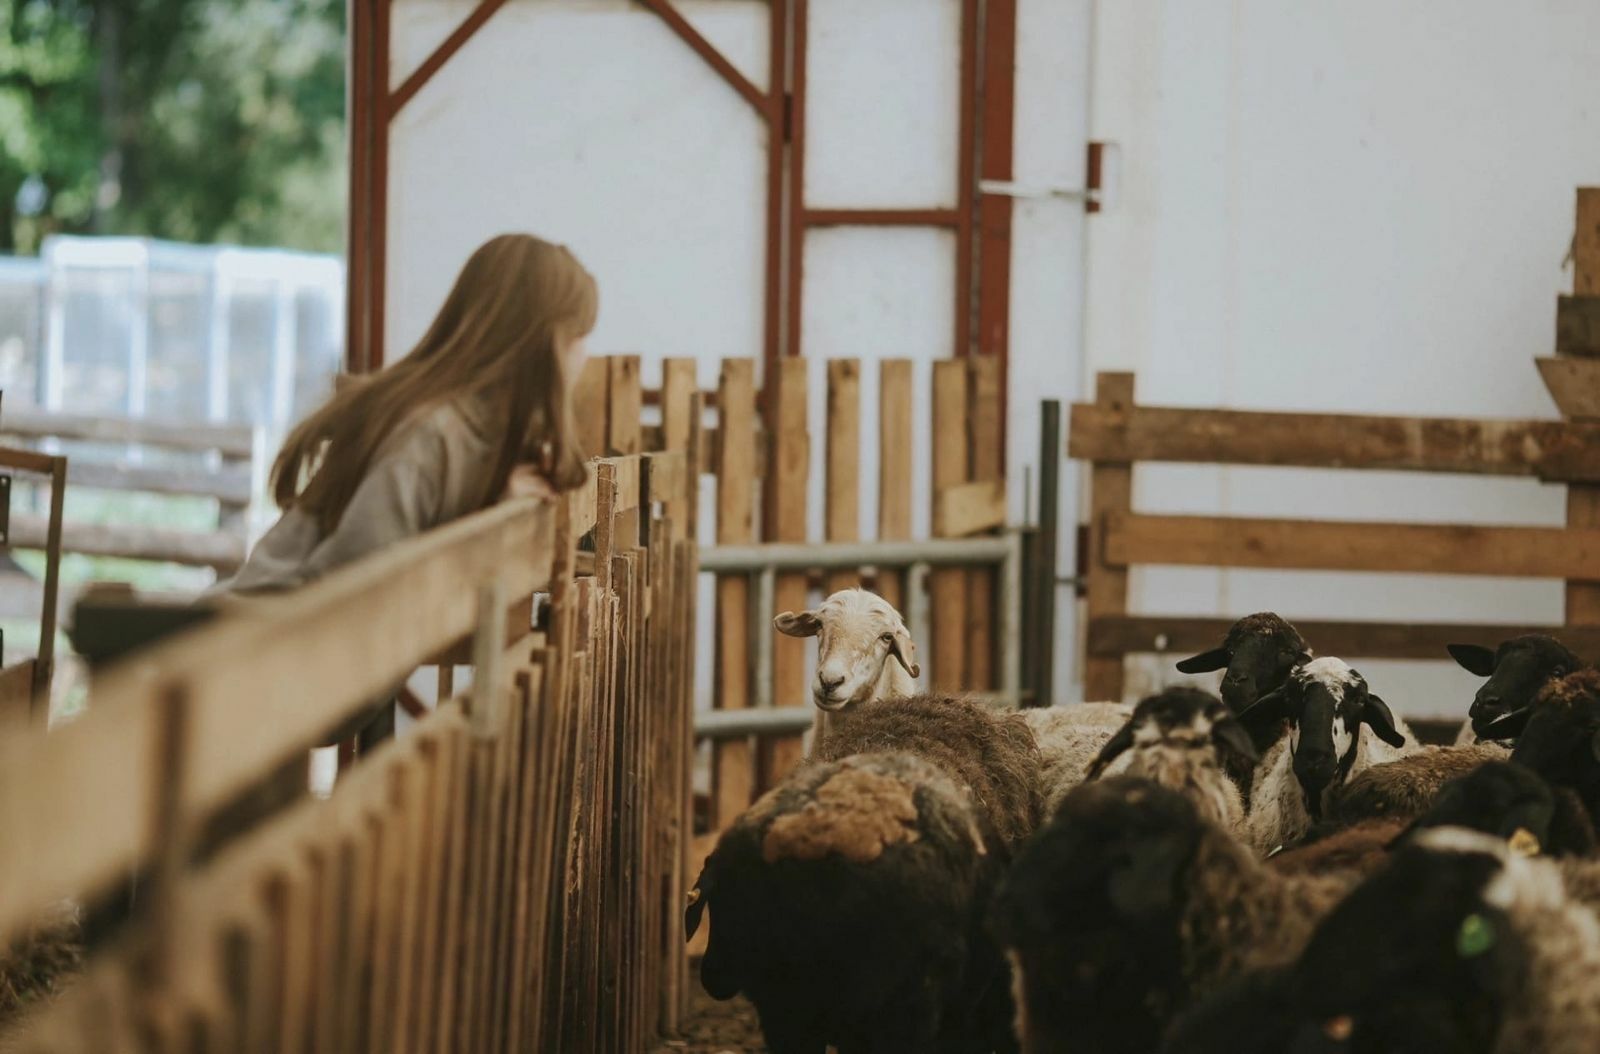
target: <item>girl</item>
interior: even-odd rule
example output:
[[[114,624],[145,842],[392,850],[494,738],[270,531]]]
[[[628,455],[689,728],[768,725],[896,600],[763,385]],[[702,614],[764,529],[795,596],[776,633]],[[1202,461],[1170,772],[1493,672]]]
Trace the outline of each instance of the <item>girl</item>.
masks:
[[[271,486],[283,516],[260,540],[236,576],[212,592],[239,595],[294,588],[359,557],[517,494],[550,496],[585,482],[585,458],[575,437],[569,394],[584,357],[584,340],[595,324],[598,304],[597,284],[567,249],[521,233],[495,237],[472,254],[428,331],[411,353],[375,375],[357,378],[290,433],[272,469]]]

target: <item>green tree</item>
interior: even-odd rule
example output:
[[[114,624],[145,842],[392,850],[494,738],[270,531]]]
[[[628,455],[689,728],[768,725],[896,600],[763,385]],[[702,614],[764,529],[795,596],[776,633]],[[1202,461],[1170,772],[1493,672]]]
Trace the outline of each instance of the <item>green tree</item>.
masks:
[[[344,185],[344,0],[0,0],[0,231],[0,249],[29,249],[49,231],[140,234],[196,242],[225,241],[333,250],[341,245]]]

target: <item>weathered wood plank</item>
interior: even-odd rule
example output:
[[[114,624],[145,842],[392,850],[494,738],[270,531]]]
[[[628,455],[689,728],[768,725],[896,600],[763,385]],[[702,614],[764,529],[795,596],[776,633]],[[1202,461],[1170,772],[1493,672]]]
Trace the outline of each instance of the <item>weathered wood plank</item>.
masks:
[[[1600,581],[1600,529],[1312,521],[1195,516],[1156,516],[1121,513],[1107,516],[1103,558],[1112,566],[1167,565],[1544,577]]]
[[[861,454],[860,439],[860,362],[855,359],[829,359],[827,365],[827,417],[825,483],[825,539],[829,541],[858,541],[860,536],[859,471]],[[860,584],[859,572],[850,570],[831,572],[827,577],[826,592],[830,593]]]
[[[1563,296],[1558,297],[1555,351],[1564,354],[1590,356],[1600,356],[1600,295],[1580,296]]]
[[[1125,615],[1127,610],[1128,575],[1125,568],[1112,565],[1106,558],[1105,539],[1109,518],[1131,512],[1132,466],[1127,459],[1096,459],[1090,471],[1090,510],[1086,567],[1086,613],[1091,622],[1101,617]],[[1113,429],[1124,430],[1134,409],[1134,376],[1127,373],[1100,373],[1097,379],[1095,413]],[[1124,664],[1121,656],[1089,655],[1083,668],[1086,699],[1120,701],[1124,690]],[[1075,408],[1071,418],[1075,424],[1079,416]]]
[[[607,358],[607,419],[608,438],[606,454],[614,456],[638,454],[641,450],[640,420],[642,400],[640,384],[640,363],[638,355],[618,355]]]
[[[1582,187],[1577,190],[1576,222],[1572,256],[1574,264],[1574,294],[1578,296],[1600,296],[1600,187]]]
[[[1580,188],[1577,193],[1575,236],[1573,249],[1574,271],[1574,294],[1582,296],[1600,295],[1600,188]],[[1600,584],[1568,581],[1565,591],[1565,619],[1569,624],[1588,625],[1600,624]],[[1567,524],[1569,528],[1586,529],[1600,528],[1600,487],[1572,485],[1567,490]]]
[[[772,439],[765,493],[763,536],[767,541],[804,542],[807,534],[810,441],[807,423],[807,359],[787,356],[768,366],[768,431]],[[774,611],[759,613],[763,631],[772,635],[772,702],[774,706],[811,706],[805,679],[806,641],[777,633],[769,621],[779,612],[807,607],[807,582],[804,573],[777,574],[774,584]],[[770,786],[789,772],[804,756],[801,736],[763,737],[758,743],[761,786]]]
[[[241,565],[247,551],[244,538],[231,532],[197,532],[126,526],[109,526],[69,523],[62,528],[62,551],[71,553],[210,567],[222,572],[231,572]],[[20,549],[44,549],[48,540],[48,519],[39,516],[13,515],[11,523],[11,546]]]
[[[912,362],[907,359],[886,359],[879,362],[879,461],[877,537],[881,540],[905,540],[911,537],[912,513],[913,441]],[[881,595],[903,613],[906,609],[901,578],[895,572],[880,572],[877,586]],[[925,648],[928,642],[916,642]]]
[[[970,420],[967,396],[967,370],[965,360],[951,359],[933,363],[932,427],[933,431],[932,489],[936,513],[939,494],[968,481]],[[930,573],[931,657],[930,686],[943,691],[960,691],[967,687],[967,573],[959,568],[939,568]]]
[[[957,484],[943,488],[934,495],[933,532],[936,537],[960,538],[995,529],[1004,525],[1006,518],[1006,498],[1004,481],[991,479]],[[992,597],[992,593],[984,590],[984,597]]]
[[[0,423],[0,435],[28,438],[54,438],[112,443],[132,443],[198,452],[217,451],[225,457],[240,459],[252,457],[253,435],[251,427],[222,425],[200,422],[181,423],[122,417],[66,414],[16,408],[8,404]]]
[[[719,386],[719,426],[715,452],[717,484],[716,540],[720,545],[754,542],[755,428],[753,369],[750,360],[724,359]],[[746,577],[730,575],[717,579],[715,703],[723,710],[750,706],[749,587]],[[720,740],[713,746],[713,824],[719,828],[729,824],[752,802],[755,783],[754,757],[749,740]]]
[[[1561,357],[1537,357],[1535,361],[1542,379],[1563,417],[1577,419],[1600,419],[1600,358]]]
[[[1318,653],[1348,658],[1402,659],[1451,661],[1445,647],[1450,644],[1476,644],[1491,648],[1512,637],[1530,634],[1547,634],[1555,637],[1581,655],[1600,654],[1600,626],[1451,623],[1386,623],[1301,619],[1287,616]],[[1116,656],[1145,653],[1174,655],[1175,660],[1218,646],[1234,620],[1214,617],[1140,616],[1105,616],[1088,623],[1086,648],[1091,655]]]
[[[942,507],[948,518],[945,527],[950,536],[962,536],[1003,527],[1006,516],[1006,490],[1004,476],[1003,403],[1001,360],[993,355],[969,356],[970,477],[974,486],[989,488],[952,508],[944,503],[950,494],[936,496],[936,514]],[[967,635],[968,686],[976,691],[995,688],[995,571],[991,568],[974,568],[968,572]],[[963,521],[961,512],[970,516]]]
[[[1074,458],[1099,462],[1161,462],[1397,470],[1538,477],[1556,481],[1600,481],[1600,425],[1582,422],[1385,417],[1357,415],[1185,409],[1138,406],[1123,412],[1092,404],[1074,404],[1070,418],[1068,452]]]
[[[586,455],[592,457],[604,456],[607,452],[608,429],[607,418],[609,408],[608,391],[609,366],[606,357],[592,357],[586,360],[573,387],[571,403],[579,441]]]

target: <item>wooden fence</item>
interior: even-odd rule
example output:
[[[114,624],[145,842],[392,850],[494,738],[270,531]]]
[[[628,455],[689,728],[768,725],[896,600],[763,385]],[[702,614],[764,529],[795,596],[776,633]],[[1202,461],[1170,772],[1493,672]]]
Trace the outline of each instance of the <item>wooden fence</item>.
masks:
[[[11,408],[0,419],[0,435],[36,447],[51,442],[75,444],[66,482],[76,488],[211,499],[217,501],[218,523],[212,531],[177,530],[131,524],[66,523],[61,540],[64,552],[207,567],[229,574],[242,563],[248,541],[252,508],[263,492],[267,456],[260,430],[242,426],[168,422],[121,417],[51,414],[36,410]],[[18,548],[43,549],[49,526],[44,516],[18,515],[12,519],[12,544]],[[175,454],[182,458],[182,464],[165,463]],[[32,613],[15,609],[13,616]]]
[[[1131,615],[1127,609],[1128,570],[1144,564],[1344,571],[1437,573],[1562,578],[1572,590],[1600,580],[1600,529],[1591,526],[1533,527],[1341,522],[1208,516],[1157,516],[1134,512],[1131,477],[1141,461],[1394,470],[1531,477],[1576,485],[1600,482],[1600,422],[1480,420],[1181,409],[1140,406],[1135,402],[1133,374],[1099,374],[1096,401],[1071,408],[1069,455],[1091,462],[1085,689],[1087,698],[1121,698],[1125,656],[1131,653],[1190,653],[1214,646],[1232,622],[1226,619]],[[1449,642],[1495,644],[1509,636],[1527,632],[1553,632],[1582,654],[1600,654],[1600,621],[1576,616],[1570,611],[1566,626],[1294,621],[1321,652],[1353,657],[1440,659]]]
[[[293,594],[218,618],[126,660],[94,681],[89,715],[60,729],[0,741],[0,942],[57,897],[103,895],[139,876],[133,919],[91,957],[84,977],[23,1029],[27,1051],[147,1050],[243,1052],[594,1050],[636,1052],[675,1027],[685,986],[681,909],[688,819],[697,472],[694,428],[689,448],[600,460],[590,485],[552,506],[509,502],[387,551]],[[242,816],[230,803],[255,800],[261,783],[425,663],[472,662],[475,684],[343,774],[330,800],[303,799],[217,845],[218,815]],[[536,632],[526,616],[535,593],[543,598]]]
[[[58,613],[63,522],[63,506],[68,468],[67,458],[0,446],[0,555],[15,547],[12,511],[13,484],[16,473],[27,473],[39,479],[49,488],[49,513],[43,520],[39,545],[45,556],[44,580],[38,589],[38,645],[33,657],[5,665],[4,654],[0,654],[0,730],[44,716],[54,673],[56,628]],[[0,652],[4,650],[0,634]]]

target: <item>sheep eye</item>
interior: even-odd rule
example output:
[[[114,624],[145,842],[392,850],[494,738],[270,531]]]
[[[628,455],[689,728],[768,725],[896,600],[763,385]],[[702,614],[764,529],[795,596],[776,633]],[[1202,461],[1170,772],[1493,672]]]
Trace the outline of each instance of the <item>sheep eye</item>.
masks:
[[[893,634],[886,632],[880,636],[880,640],[886,643],[893,643]]]

